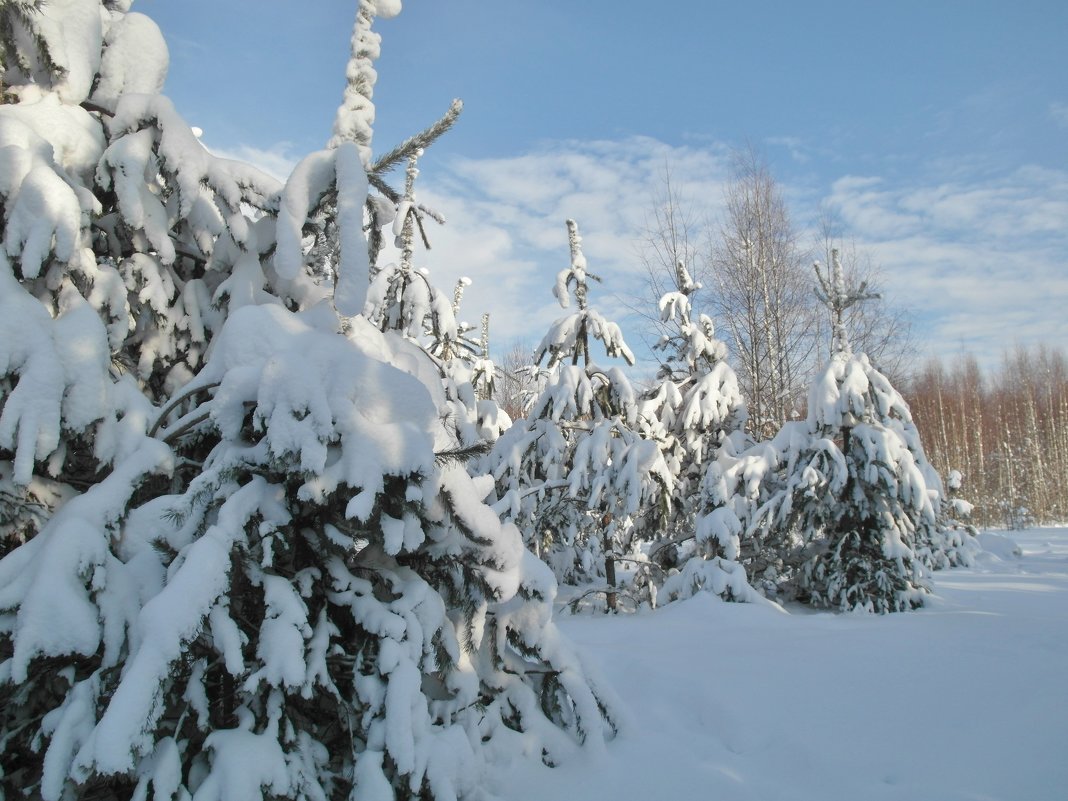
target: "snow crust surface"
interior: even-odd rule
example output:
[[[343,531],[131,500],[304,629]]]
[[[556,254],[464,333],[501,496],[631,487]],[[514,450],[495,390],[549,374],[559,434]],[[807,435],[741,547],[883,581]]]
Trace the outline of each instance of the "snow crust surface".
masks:
[[[769,605],[724,603],[709,592],[633,617],[559,617],[561,632],[581,644],[589,661],[600,668],[629,710],[630,726],[600,757],[576,760],[552,770],[522,763],[497,776],[495,789],[513,801],[548,801],[563,798],[622,801],[657,799],[864,801],[966,801],[1053,801],[1064,798],[1068,765],[1063,756],[1068,737],[1068,557],[1068,527],[981,533],[985,549],[974,567],[939,572],[933,596],[921,611],[893,615],[841,614],[789,607],[787,615]]]

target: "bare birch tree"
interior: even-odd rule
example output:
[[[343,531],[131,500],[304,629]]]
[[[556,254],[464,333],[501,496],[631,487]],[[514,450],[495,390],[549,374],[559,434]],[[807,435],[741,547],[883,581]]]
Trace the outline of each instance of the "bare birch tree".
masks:
[[[815,304],[807,262],[781,190],[764,161],[752,149],[736,152],[725,194],[725,216],[717,231],[710,229],[709,250],[713,292],[708,300],[729,349],[748,403],[753,433],[766,436],[775,432],[782,424],[799,414],[815,350]]]
[[[505,353],[499,355],[494,390],[494,399],[513,421],[526,417],[529,407],[541,388],[539,378],[540,370],[534,362],[534,346],[529,342],[521,340],[514,340]]]
[[[929,443],[931,462],[944,474],[955,469],[964,475],[963,495],[976,506],[972,519],[978,525],[1024,526],[1034,522],[1058,522],[1064,520],[1068,505],[1068,362],[1062,349],[1041,345],[1030,350],[1019,347],[1004,354],[999,368],[982,371],[974,355],[963,354],[945,367],[940,359],[931,359],[913,380],[909,400],[925,443]]]

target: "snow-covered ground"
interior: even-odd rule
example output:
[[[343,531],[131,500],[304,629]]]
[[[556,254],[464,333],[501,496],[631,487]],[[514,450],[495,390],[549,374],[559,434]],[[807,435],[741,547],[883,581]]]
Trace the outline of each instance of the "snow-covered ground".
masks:
[[[791,608],[789,614],[758,605],[724,603],[707,594],[648,613],[610,618],[589,616],[561,617],[561,629],[580,644],[621,697],[628,714],[627,727],[603,755],[586,755],[553,770],[532,764],[515,764],[491,788],[510,801],[628,801],[817,799],[821,801],[1036,801],[1068,798],[1068,527],[981,534],[986,549],[976,567],[936,573],[935,597],[923,611],[882,616],[833,614]]]

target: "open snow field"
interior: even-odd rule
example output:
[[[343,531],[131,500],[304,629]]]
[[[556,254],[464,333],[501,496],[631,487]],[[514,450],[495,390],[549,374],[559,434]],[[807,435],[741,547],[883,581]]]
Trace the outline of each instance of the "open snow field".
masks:
[[[491,788],[510,801],[626,801],[818,799],[822,801],[1031,801],[1068,799],[1068,527],[980,535],[986,549],[975,568],[938,572],[933,600],[922,611],[881,616],[836,614],[791,608],[787,614],[770,607],[724,603],[707,594],[648,613],[613,618],[584,616],[560,618],[562,631],[579,643],[620,697],[627,714],[626,729],[603,754],[583,755],[552,771],[536,764],[513,765]]]

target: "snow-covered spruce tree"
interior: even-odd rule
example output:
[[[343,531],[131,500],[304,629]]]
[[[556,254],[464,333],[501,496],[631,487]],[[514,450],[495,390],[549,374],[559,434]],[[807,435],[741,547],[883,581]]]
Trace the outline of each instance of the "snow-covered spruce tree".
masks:
[[[493,364],[488,359],[488,319],[484,319],[482,341],[476,342],[471,338],[472,326],[457,321],[464,290],[471,282],[466,276],[457,282],[451,302],[431,281],[428,268],[415,268],[415,230],[420,229],[424,245],[428,241],[421,221],[423,208],[416,202],[415,183],[418,173],[417,162],[423,151],[419,146],[408,158],[404,193],[392,218],[392,229],[400,261],[375,269],[363,310],[364,317],[383,332],[399,336],[422,347],[436,366],[445,389],[449,410],[448,421],[455,434],[455,447],[452,452],[458,458],[468,459],[485,451],[510,423],[510,419],[489,396],[492,392]]]
[[[960,496],[960,492],[963,486],[964,478],[959,470],[951,469],[948,474],[944,483],[945,491],[944,499],[945,503],[943,509],[951,525],[957,525],[965,527],[974,535],[978,530],[972,525],[959,522],[970,518],[974,508],[972,504]]]
[[[815,268],[820,285],[819,298],[833,314],[834,352],[828,366],[815,378],[808,397],[807,439],[781,451],[779,489],[760,509],[754,526],[780,533],[771,541],[786,542],[794,531],[804,544],[796,559],[795,588],[800,599],[844,610],[863,608],[880,613],[905,610],[921,604],[928,587],[920,551],[937,538],[935,514],[925,474],[927,464],[906,402],[864,354],[852,354],[842,321],[845,309],[866,297],[865,286],[847,292],[839,260],[835,257],[828,277]]]
[[[973,510],[973,504],[959,496],[964,481],[962,474],[956,469],[950,470],[944,483],[932,469],[928,481],[932,488],[932,500],[937,512],[937,534],[930,552],[930,566],[934,569],[961,566],[971,566],[977,553],[981,548],[976,537],[978,532],[975,526],[968,522]]]
[[[2,23],[4,104],[0,106],[0,183],[3,246],[0,255],[0,453],[7,541],[28,540],[0,563],[0,744],[4,788],[56,798],[62,791],[63,756],[50,749],[51,782],[42,784],[44,743],[53,738],[63,710],[73,703],[94,714],[103,670],[117,678],[131,607],[122,601],[138,597],[136,575],[121,566],[121,519],[137,493],[158,492],[195,474],[200,454],[193,442],[179,460],[161,441],[146,436],[162,402],[195,373],[233,295],[239,298],[259,271],[259,229],[242,210],[269,211],[279,186],[248,167],[211,158],[159,91],[164,80],[168,54],[156,26],[143,15],[123,13],[118,4],[68,0],[46,5],[5,3]],[[150,478],[166,470],[167,480]]]
[[[496,480],[499,514],[519,526],[528,545],[548,562],[561,581],[577,583],[603,576],[608,580],[608,608],[616,608],[615,561],[630,556],[639,515],[666,516],[672,479],[655,442],[642,438],[637,429],[638,406],[633,388],[621,367],[599,367],[591,358],[590,339],[601,340],[607,356],[635,362],[618,326],[588,306],[588,280],[601,280],[588,271],[576,222],[567,220],[571,256],[570,265],[559,273],[553,292],[563,308],[568,308],[573,291],[578,309],[556,320],[539,345],[534,361],[545,360],[549,373],[545,386],[526,419],[511,427],[498,441],[482,468]]]
[[[0,12],[6,103],[0,107],[0,225],[0,474],[24,542],[0,559],[0,794],[10,798],[374,799],[479,797],[478,770],[488,754],[526,753],[554,763],[579,739],[596,745],[612,728],[610,705],[550,623],[553,576],[482,501],[489,487],[438,454],[452,446],[452,434],[441,422],[442,383],[421,349],[341,310],[363,307],[369,259],[363,229],[370,161],[372,18],[397,4],[361,0],[338,135],[327,150],[306,159],[283,189],[250,168],[211,157],[159,92],[167,58],[157,27],[118,0],[53,0],[46,6],[9,3]],[[324,230],[338,234],[337,262],[323,262]]]
[[[700,505],[699,490],[704,473],[728,438],[734,437],[732,450],[743,446],[746,411],[735,374],[726,360],[726,347],[715,335],[712,319],[702,313],[694,320],[690,297],[701,287],[691,277],[684,263],[676,264],[675,289],[665,293],[659,301],[659,315],[666,332],[654,349],[663,355],[656,383],[642,395],[639,405],[639,423],[645,436],[658,442],[674,481],[669,515],[665,525],[650,538],[660,540],[652,546],[663,565],[671,565],[687,555],[678,552],[680,544],[687,553],[693,546],[683,544],[695,538],[696,514]]]
[[[33,3],[4,5],[4,103],[0,108],[3,213],[0,384],[4,399],[0,425],[0,551],[38,531],[70,488],[85,489],[132,450],[128,431],[141,429],[150,404],[163,402],[199,368],[206,349],[230,306],[254,301],[266,282],[258,257],[266,245],[258,218],[275,207],[278,183],[247,166],[210,157],[160,91],[169,57],[157,28],[146,16],[119,11],[118,4],[70,0],[36,8]]]
[[[473,362],[473,384],[480,399],[492,399],[496,391],[496,367],[490,355],[490,313],[483,313],[481,320],[481,332],[477,354]],[[459,291],[462,284],[458,284],[457,291]],[[458,301],[454,305],[458,308]]]
[[[490,317],[489,313],[483,313],[481,321],[481,334],[476,355],[466,366],[469,371],[469,383],[473,390],[476,410],[476,422],[480,436],[488,443],[495,442],[512,424],[511,418],[494,397],[496,393],[497,372],[495,364],[490,355],[490,346],[489,331]],[[477,469],[472,462],[472,470]]]
[[[662,601],[688,597],[698,591],[711,591],[731,601],[753,601],[758,595],[752,588],[757,586],[763,595],[772,597],[778,594],[779,584],[790,558],[800,541],[793,529],[761,527],[764,505],[777,497],[783,486],[784,475],[809,437],[805,423],[787,422],[771,440],[747,444],[736,434],[724,441],[705,471],[696,498],[697,513],[694,545],[682,554],[689,557],[679,566],[679,572],[665,581],[660,593]]]

